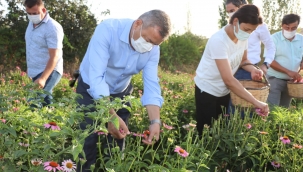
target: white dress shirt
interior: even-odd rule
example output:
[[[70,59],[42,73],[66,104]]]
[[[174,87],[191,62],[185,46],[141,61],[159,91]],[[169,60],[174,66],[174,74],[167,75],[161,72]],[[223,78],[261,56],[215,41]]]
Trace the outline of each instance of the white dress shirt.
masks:
[[[264,55],[265,59],[264,62],[267,62],[269,65],[274,60],[275,52],[275,46],[270,33],[265,23],[262,23],[264,24],[258,26],[254,32],[252,32],[248,40],[248,51],[247,55],[249,60],[254,64],[259,63],[261,60],[261,42],[264,44],[265,48]]]

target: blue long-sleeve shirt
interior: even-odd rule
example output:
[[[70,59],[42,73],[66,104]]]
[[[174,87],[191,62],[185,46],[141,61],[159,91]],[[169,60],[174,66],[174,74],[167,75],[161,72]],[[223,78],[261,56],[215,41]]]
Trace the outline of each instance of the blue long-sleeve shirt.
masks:
[[[132,24],[133,24],[134,20],[128,19],[108,19],[103,21],[97,26],[91,39],[86,53],[80,66],[80,73],[84,82],[91,87],[86,91],[95,99],[98,99],[104,96],[108,96],[111,94],[115,94],[123,92],[131,82],[132,75],[136,74],[143,70],[144,95],[140,98],[143,105],[156,105],[161,107],[163,103],[163,99],[161,93],[158,76],[158,66],[160,54],[160,49],[158,45],[154,45],[151,51],[142,54],[132,49],[130,45],[129,36]]]

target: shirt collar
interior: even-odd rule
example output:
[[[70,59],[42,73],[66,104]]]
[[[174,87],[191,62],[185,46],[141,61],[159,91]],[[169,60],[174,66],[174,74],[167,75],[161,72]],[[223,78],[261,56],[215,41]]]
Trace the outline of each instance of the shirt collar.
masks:
[[[123,30],[121,35],[120,36],[120,40],[128,44],[129,44],[129,36],[132,25],[134,21],[135,20],[130,20],[128,21],[127,21],[126,25]]]
[[[288,40],[289,42],[289,40],[284,37],[283,32],[281,29],[280,33],[281,31],[281,40],[284,41]],[[294,39],[290,42],[297,41],[299,40],[299,37],[296,35],[298,35],[296,32]]]

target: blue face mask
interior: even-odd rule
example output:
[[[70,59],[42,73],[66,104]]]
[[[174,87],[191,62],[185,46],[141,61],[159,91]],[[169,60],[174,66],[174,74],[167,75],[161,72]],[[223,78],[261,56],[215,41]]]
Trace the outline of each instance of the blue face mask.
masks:
[[[250,34],[240,29],[239,20],[238,23],[238,33],[236,33],[235,25],[234,28],[234,33],[238,40],[244,41],[248,39],[250,35]]]

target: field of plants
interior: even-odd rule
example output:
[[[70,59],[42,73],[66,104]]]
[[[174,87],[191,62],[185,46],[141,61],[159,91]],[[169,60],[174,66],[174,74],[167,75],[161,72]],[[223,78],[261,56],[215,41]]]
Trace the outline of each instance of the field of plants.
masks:
[[[102,146],[107,142],[106,137],[107,131],[105,125],[110,119],[109,108],[120,109],[123,105],[123,101],[116,99],[110,102],[106,99],[99,100],[96,113],[86,114],[99,122],[83,131],[79,129],[79,123],[83,120],[85,107],[81,107],[75,102],[76,94],[68,85],[70,75],[64,75],[60,82],[53,91],[54,103],[47,107],[39,108],[41,92],[18,67],[14,70],[0,75],[0,171],[9,172],[71,171],[75,170],[77,162],[83,163],[86,159],[79,159],[77,154],[81,154],[85,137],[93,133],[99,133],[99,156],[98,163],[91,167],[91,171],[137,171],[164,172],[168,171],[177,172],[231,171],[235,172],[244,171],[280,171],[297,172],[303,170],[303,152],[302,148],[303,142],[303,112],[301,100],[295,100],[290,110],[277,107],[267,116],[262,116],[255,113],[251,119],[248,115],[242,120],[239,114],[224,114],[214,121],[212,126],[204,126],[203,136],[198,138],[195,126],[195,111],[193,75],[179,72],[171,73],[160,70],[159,75],[162,92],[165,102],[161,110],[161,118],[163,122],[161,139],[152,146],[148,146],[142,143],[142,138],[148,134],[148,115],[140,103],[140,97],[143,93],[143,82],[140,74],[134,76],[132,82],[134,86],[133,95],[126,98],[125,102],[131,102],[132,106],[130,109],[132,114],[129,124],[131,134],[126,137],[126,147],[122,153],[117,146],[109,150]],[[35,104],[38,108],[33,108],[30,104]],[[31,98],[35,98],[32,102],[27,102]]]

